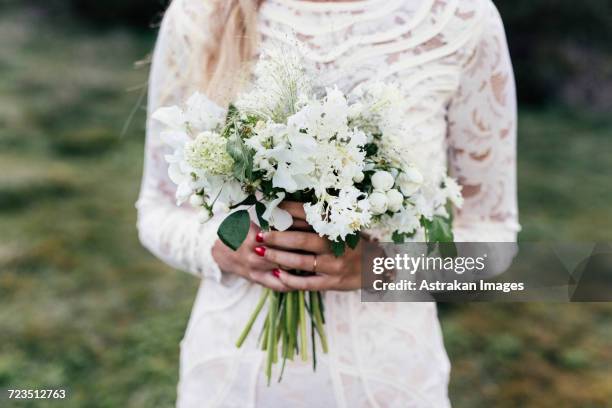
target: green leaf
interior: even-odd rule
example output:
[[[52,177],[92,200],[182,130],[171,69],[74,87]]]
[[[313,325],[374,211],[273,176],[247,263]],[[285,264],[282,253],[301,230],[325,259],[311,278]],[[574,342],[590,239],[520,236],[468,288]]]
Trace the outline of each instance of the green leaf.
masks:
[[[358,244],[360,239],[360,235],[358,233],[354,233],[346,236],[346,242],[348,246],[352,249],[354,249],[356,248]]]
[[[248,211],[244,210],[239,210],[226,217],[219,227],[217,233],[218,236],[223,243],[234,250],[237,250],[246,238],[250,227],[250,219]]]
[[[239,181],[251,180],[253,169],[253,151],[245,145],[237,128],[228,138],[226,149],[228,153],[234,161],[233,174]]]
[[[264,204],[260,202],[256,202],[255,207],[256,212],[257,216],[261,229],[266,231],[269,230],[269,225],[268,221],[262,218],[263,214],[266,210],[266,208]]]
[[[440,254],[444,257],[448,257],[453,258],[457,257],[457,248],[454,242],[449,242],[451,243],[439,243],[438,245],[440,252]]]
[[[345,251],[345,246],[346,246],[344,241],[332,241],[331,243],[331,247],[332,251],[336,257],[339,257],[343,255]]]
[[[434,216],[432,220],[428,220],[425,224],[427,230],[428,242],[453,242],[454,239],[452,231],[450,219],[440,216]]]
[[[370,157],[375,155],[378,151],[378,145],[374,143],[369,143],[364,146],[366,154],[366,157]]]
[[[226,116],[226,122],[228,122],[232,121],[234,117],[235,117],[238,115],[238,111],[235,105],[231,104],[228,107],[227,113]]]
[[[454,238],[452,230],[452,222],[451,217],[447,218],[440,216],[434,216],[432,220],[427,220],[423,219],[422,222],[427,231],[428,245],[428,256],[437,247],[440,253],[444,257],[457,257],[457,249],[454,243]]]
[[[404,234],[397,231],[394,231],[392,235],[392,239],[395,244],[399,244],[404,243]]]
[[[240,202],[230,207],[231,210],[240,206],[249,205],[253,205],[257,203],[257,200],[255,196],[253,195],[249,195],[247,198]]]
[[[274,188],[273,185],[272,180],[262,180],[260,186],[261,190],[265,196],[269,197],[273,195]]]

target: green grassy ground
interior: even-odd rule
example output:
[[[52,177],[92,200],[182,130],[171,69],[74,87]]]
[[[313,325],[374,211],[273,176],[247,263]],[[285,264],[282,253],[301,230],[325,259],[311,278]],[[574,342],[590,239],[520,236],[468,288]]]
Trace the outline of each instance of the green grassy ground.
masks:
[[[164,407],[173,405],[178,364],[178,347],[198,282],[186,274],[172,271],[141,248],[136,237],[134,203],[138,191],[143,149],[143,112],[140,108],[126,134],[120,139],[121,129],[139,98],[139,88],[145,85],[146,69],[134,70],[133,63],[148,54],[154,36],[120,31],[94,32],[63,25],[61,30],[21,14],[1,14],[0,25],[0,388],[68,387],[69,399],[60,403],[22,402],[13,406],[112,407]],[[454,367],[450,393],[456,407],[606,407],[612,400],[612,306],[601,304],[548,305],[481,305],[442,305],[441,310],[446,342]],[[520,135],[520,191],[522,239],[610,240],[612,225],[610,177],[612,122],[556,110],[543,112],[522,111]]]

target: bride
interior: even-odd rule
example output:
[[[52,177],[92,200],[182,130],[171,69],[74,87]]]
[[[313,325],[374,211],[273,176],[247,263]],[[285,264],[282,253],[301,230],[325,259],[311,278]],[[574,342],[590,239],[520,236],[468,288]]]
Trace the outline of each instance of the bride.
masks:
[[[435,303],[361,303],[360,298],[360,248],[334,259],[326,242],[307,227],[301,205],[285,203],[294,218],[294,229],[284,232],[263,232],[253,223],[247,240],[236,253],[223,245],[216,237],[220,216],[205,224],[194,223],[195,213],[187,207],[175,207],[173,183],[168,179],[159,125],[149,119],[147,130],[145,170],[137,209],[141,243],[167,264],[201,277],[201,285],[181,347],[177,407],[450,407],[447,393],[450,365],[444,348]],[[501,19],[491,0],[174,0],[165,15],[153,57],[148,108],[150,113],[162,106],[181,104],[197,89],[219,104],[226,104],[237,91],[237,74],[244,65],[253,60],[262,44],[296,38],[308,48],[322,82],[348,91],[365,80],[391,78],[402,81],[410,102],[404,109],[412,128],[428,146],[428,161],[445,165],[463,187],[464,206],[453,218],[456,241],[514,242],[518,229],[516,195],[516,116],[514,80]],[[289,362],[282,382],[267,387],[261,364],[265,354],[257,349],[255,335],[239,350],[233,345],[258,299],[262,286],[281,291],[297,289],[324,290],[330,353],[318,353],[317,370],[313,372],[310,363]],[[317,271],[314,277],[296,277],[285,271],[292,268]]]

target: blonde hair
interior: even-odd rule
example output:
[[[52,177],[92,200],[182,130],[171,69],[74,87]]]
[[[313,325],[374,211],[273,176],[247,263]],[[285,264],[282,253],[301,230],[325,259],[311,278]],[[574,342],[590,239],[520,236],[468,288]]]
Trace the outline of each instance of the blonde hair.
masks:
[[[264,0],[214,0],[213,10],[210,16],[210,39],[204,51],[204,89],[210,98],[226,105],[241,87],[245,65],[253,59],[258,42],[257,21],[257,13]]]

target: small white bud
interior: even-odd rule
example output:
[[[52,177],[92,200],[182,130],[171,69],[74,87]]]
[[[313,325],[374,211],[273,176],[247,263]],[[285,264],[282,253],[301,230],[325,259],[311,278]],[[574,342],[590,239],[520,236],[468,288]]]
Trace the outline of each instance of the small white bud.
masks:
[[[192,194],[189,200],[190,204],[194,207],[199,207],[203,205],[204,201],[202,196],[197,194]]]
[[[399,191],[395,189],[390,189],[386,194],[388,202],[388,210],[395,212],[399,211],[402,208],[403,204],[404,197]]]
[[[392,188],[394,183],[394,179],[390,172],[384,171],[377,171],[372,177],[372,185],[375,190],[383,191],[387,191]]]
[[[211,214],[209,210],[204,208],[202,208],[198,213],[198,220],[200,223],[204,223],[208,221],[211,217]]]
[[[369,203],[372,214],[376,215],[385,213],[387,209],[388,205],[388,200],[386,194],[383,192],[378,191],[374,191],[368,198]]]
[[[364,179],[364,174],[363,172],[359,172],[353,177],[353,181],[357,183],[359,183],[363,181]]]

